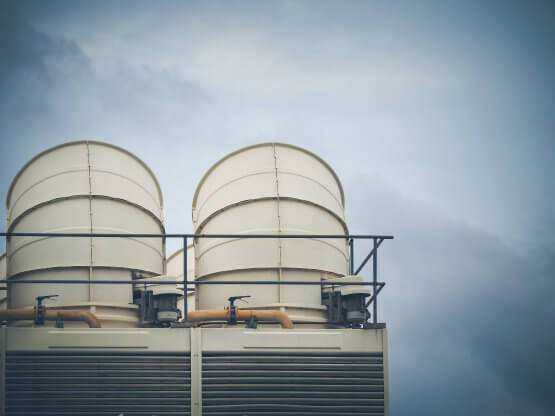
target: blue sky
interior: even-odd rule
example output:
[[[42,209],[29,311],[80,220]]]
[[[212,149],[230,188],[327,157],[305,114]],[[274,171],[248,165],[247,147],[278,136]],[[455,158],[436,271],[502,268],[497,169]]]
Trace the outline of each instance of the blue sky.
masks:
[[[391,398],[392,414],[440,415],[449,414],[547,415],[555,412],[551,376],[554,372],[555,226],[553,180],[555,176],[555,6],[551,1],[430,1],[408,2],[360,1],[113,2],[20,1],[3,3],[0,20],[0,195],[5,195],[15,172],[36,153],[55,144],[76,139],[97,139],[126,147],[147,162],[159,178],[164,193],[166,226],[169,232],[191,232],[191,199],[200,177],[212,163],[233,149],[261,141],[278,140],[306,147],[326,159],[337,172],[345,187],[348,220],[351,231],[395,234],[396,240],[384,244],[380,259],[381,278],[387,282],[380,305],[381,316],[390,329]]]

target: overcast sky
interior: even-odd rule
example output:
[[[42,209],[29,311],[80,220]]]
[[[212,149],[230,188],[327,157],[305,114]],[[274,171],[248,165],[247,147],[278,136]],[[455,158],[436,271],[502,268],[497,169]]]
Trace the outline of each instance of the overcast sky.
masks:
[[[401,2],[379,1],[260,1],[149,2],[3,1],[0,10],[0,195],[5,196],[13,176],[30,157],[51,146],[74,139],[95,139],[120,145],[141,157],[158,176],[164,195],[167,232],[191,232],[191,201],[197,182],[212,163],[230,151],[260,141],[278,140],[302,146],[325,158],[337,172],[345,188],[348,222],[352,232],[394,234],[396,239],[381,246],[379,279],[387,281],[380,304],[380,320],[386,320],[390,335],[390,378],[392,415],[554,415],[555,289],[555,189],[555,3],[534,1],[438,1]],[[5,206],[0,212],[5,225]]]

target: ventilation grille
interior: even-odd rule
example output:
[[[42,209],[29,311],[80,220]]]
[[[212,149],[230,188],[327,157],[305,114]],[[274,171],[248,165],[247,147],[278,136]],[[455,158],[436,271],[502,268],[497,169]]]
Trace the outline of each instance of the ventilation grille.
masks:
[[[57,353],[6,353],[6,411],[8,416],[25,415],[122,415],[190,415],[190,355],[177,355],[134,353]]]
[[[353,354],[241,353],[233,353],[204,353],[203,360],[202,384],[203,392],[203,415],[279,416],[336,415],[384,415],[384,388],[383,357],[382,353]]]

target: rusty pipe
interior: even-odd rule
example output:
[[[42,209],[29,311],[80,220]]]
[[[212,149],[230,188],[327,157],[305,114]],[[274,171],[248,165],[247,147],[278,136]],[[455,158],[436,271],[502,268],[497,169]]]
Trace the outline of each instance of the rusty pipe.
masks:
[[[79,321],[86,322],[90,328],[101,328],[101,325],[96,315],[88,311],[80,310],[75,310],[51,309],[43,306],[43,312],[44,320],[48,320],[55,321],[59,318],[65,321]],[[36,320],[36,308],[33,309],[29,308],[22,308],[20,309],[12,309],[0,310],[0,321],[5,320]]]
[[[236,310],[236,315],[237,319],[246,320],[250,319],[252,317],[258,318],[262,320],[275,320],[280,322],[282,328],[286,328],[290,329],[294,327],[293,323],[289,317],[285,312],[277,310],[240,310],[238,307]]]
[[[81,310],[75,310],[67,309],[69,310],[59,309],[49,309],[46,311],[45,318],[47,320],[57,320],[59,316],[63,321],[80,321],[84,322],[88,324],[90,328],[101,328],[101,324],[96,315],[89,311]]]
[[[263,309],[257,310],[243,310],[236,307],[236,319],[243,320],[248,320],[252,317],[258,318],[262,320],[266,320],[277,321],[281,324],[282,328],[286,328],[290,329],[294,327],[293,323],[286,313],[278,310],[267,310]],[[192,311],[187,314],[189,321],[196,322],[225,320],[229,322],[230,316],[230,312],[229,307],[225,309],[219,310],[212,309]]]

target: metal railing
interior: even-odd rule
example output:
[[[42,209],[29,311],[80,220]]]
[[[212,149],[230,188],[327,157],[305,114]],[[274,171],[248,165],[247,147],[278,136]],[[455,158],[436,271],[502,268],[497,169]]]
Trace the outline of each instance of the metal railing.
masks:
[[[377,325],[377,296],[385,285],[385,282],[378,282],[378,275],[377,261],[378,249],[385,240],[394,239],[390,235],[336,234],[144,234],[122,233],[72,233],[18,232],[8,233],[2,232],[0,237],[6,237],[6,251],[8,246],[8,238],[13,237],[42,237],[65,238],[147,238],[182,239],[183,245],[183,281],[159,281],[144,279],[138,280],[58,280],[54,279],[46,280],[14,280],[9,277],[0,280],[0,284],[10,285],[15,284],[121,284],[154,283],[160,285],[168,285],[183,284],[184,296],[184,311],[188,311],[188,296],[189,286],[220,284],[218,285],[315,285],[324,286],[327,282],[301,281],[280,281],[276,282],[255,280],[251,281],[206,281],[188,280],[187,271],[187,247],[189,239],[216,238],[233,239],[347,239],[349,248],[349,274],[356,275],[364,268],[368,261],[372,259],[372,282],[333,282],[333,286],[353,285],[372,286],[372,293],[366,304],[367,309],[371,304],[373,308],[373,323]],[[371,249],[359,266],[355,268],[354,257],[354,246],[355,240],[372,240],[373,244]],[[187,321],[187,313],[184,313],[184,320]],[[0,290],[7,290],[7,287],[0,287]]]

